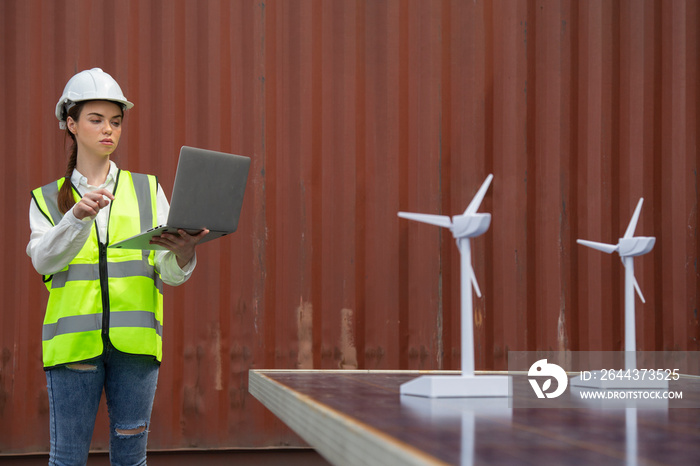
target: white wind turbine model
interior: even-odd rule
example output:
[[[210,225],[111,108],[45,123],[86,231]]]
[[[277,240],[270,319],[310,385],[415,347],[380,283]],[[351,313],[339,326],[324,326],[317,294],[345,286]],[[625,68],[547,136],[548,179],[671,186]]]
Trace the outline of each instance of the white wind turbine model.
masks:
[[[633,370],[637,368],[636,359],[635,303],[635,289],[644,304],[645,300],[634,274],[634,257],[644,255],[653,249],[655,242],[655,237],[633,237],[640,214],[644,198],[640,198],[629,224],[623,236],[616,245],[578,239],[576,243],[610,254],[614,252],[618,253],[625,268],[625,313],[624,317],[625,325],[625,369]],[[595,371],[589,380],[581,380],[581,376],[574,377],[571,385],[600,388],[656,388],[665,384],[658,385],[660,381],[634,380],[633,387],[628,387],[630,379],[621,378],[614,380],[603,380],[602,374]]]
[[[462,372],[461,376],[422,376],[403,384],[400,389],[401,395],[414,395],[434,398],[439,397],[469,397],[508,396],[509,376],[474,376],[474,342],[473,319],[472,284],[477,295],[481,296],[471,261],[470,238],[476,237],[486,232],[490,225],[491,213],[476,213],[494,176],[490,173],[463,214],[452,217],[437,215],[398,212],[399,217],[439,226],[450,229],[457,242],[461,257],[461,344],[462,356],[461,360]]]

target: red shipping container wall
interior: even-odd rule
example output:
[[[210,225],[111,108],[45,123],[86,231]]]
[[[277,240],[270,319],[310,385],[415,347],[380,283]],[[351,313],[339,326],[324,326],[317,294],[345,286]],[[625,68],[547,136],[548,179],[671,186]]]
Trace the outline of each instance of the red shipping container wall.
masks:
[[[505,370],[509,350],[623,350],[623,268],[619,258],[576,245],[577,238],[614,243],[622,236],[640,196],[645,200],[636,235],[657,237],[654,251],[635,260],[635,272],[647,303],[637,302],[637,349],[698,351],[698,89],[700,2],[634,0],[578,2],[574,0],[190,1],[7,0],[0,2],[0,122],[3,230],[0,330],[0,454],[48,451],[48,404],[41,362],[41,327],[47,292],[27,256],[29,191],[64,174],[66,159],[53,109],[67,80],[77,71],[98,66],[113,75],[135,107],[127,113],[122,141],[113,160],[132,171],[157,174],[169,196],[181,144],[250,156],[252,163],[239,231],[199,248],[197,271],[186,285],[166,289],[165,351],[150,437],[151,449],[267,447],[304,444],[247,393],[248,370],[264,368],[369,369],[460,369],[459,254],[449,230],[397,219],[398,210],[448,215],[461,214],[489,172],[495,177],[480,210],[494,215],[488,233],[472,241],[474,268],[484,297],[475,300],[476,369]],[[93,444],[95,449],[109,448],[104,407]]]

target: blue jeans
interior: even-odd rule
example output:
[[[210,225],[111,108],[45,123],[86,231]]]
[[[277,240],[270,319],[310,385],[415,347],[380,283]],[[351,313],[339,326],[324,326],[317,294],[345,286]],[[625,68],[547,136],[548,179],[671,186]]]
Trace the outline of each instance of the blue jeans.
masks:
[[[50,411],[50,465],[85,465],[87,460],[102,391],[105,391],[110,422],[110,460],[113,465],[145,465],[148,429],[157,382],[159,366],[153,357],[131,355],[119,352],[105,339],[105,348],[102,355],[95,359],[78,364],[67,364],[46,371]]]

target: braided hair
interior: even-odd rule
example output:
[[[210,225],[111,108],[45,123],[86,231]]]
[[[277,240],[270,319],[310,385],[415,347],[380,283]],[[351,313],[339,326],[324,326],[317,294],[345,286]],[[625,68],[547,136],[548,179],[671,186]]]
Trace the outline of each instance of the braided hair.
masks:
[[[70,137],[72,142],[68,149],[68,162],[65,177],[65,181],[61,187],[58,194],[58,206],[61,213],[65,214],[75,204],[75,200],[72,191],[71,177],[77,163],[77,145],[76,136],[66,127],[66,135]],[[81,101],[72,106],[68,111],[68,116],[77,122],[86,101]]]

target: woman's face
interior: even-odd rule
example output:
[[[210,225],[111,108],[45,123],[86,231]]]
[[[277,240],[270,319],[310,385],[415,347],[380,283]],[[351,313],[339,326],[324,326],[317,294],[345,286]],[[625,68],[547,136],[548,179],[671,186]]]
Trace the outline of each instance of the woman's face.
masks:
[[[67,123],[68,129],[75,135],[79,154],[90,154],[103,157],[107,157],[116,150],[121,134],[121,128],[123,117],[122,109],[118,104],[108,101],[90,101],[85,103],[81,111],[78,122],[68,116]]]

